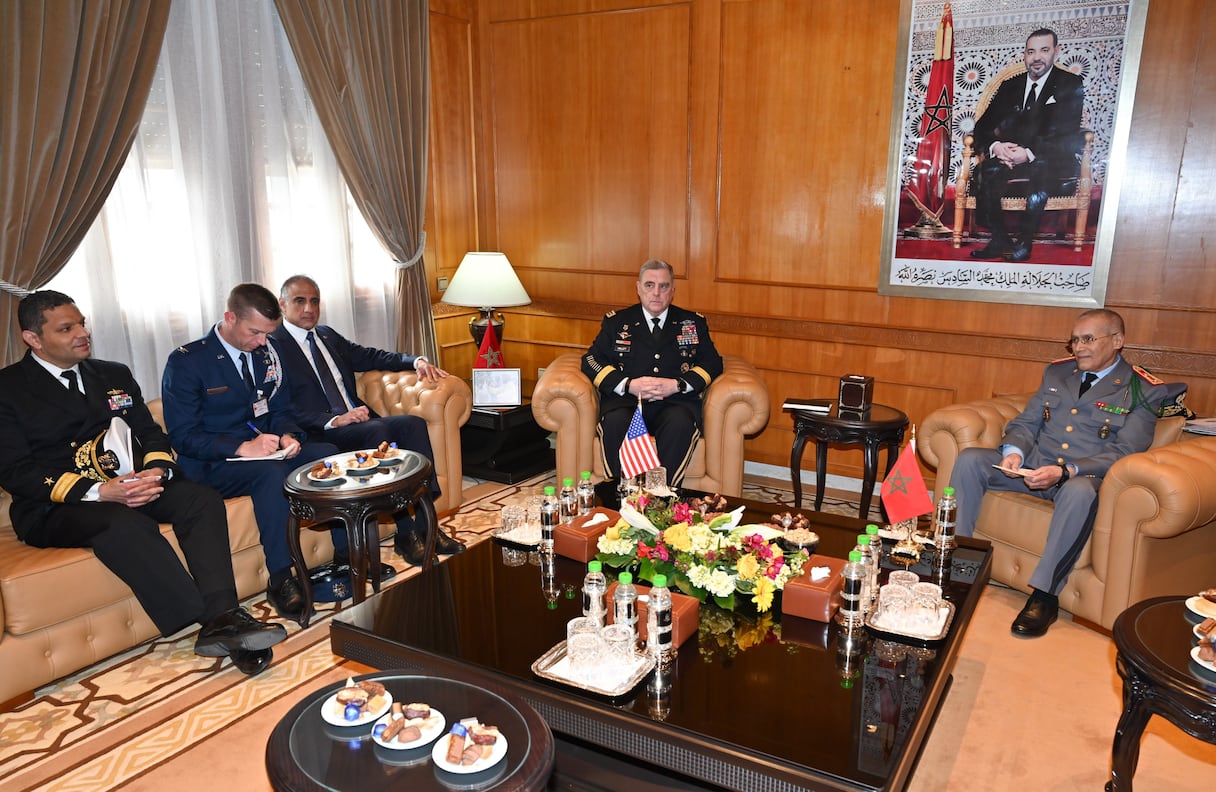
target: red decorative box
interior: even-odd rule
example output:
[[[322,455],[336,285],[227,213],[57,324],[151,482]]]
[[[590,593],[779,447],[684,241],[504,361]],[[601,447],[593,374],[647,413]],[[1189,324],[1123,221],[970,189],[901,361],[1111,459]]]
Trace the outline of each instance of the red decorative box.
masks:
[[[840,603],[840,593],[843,581],[842,573],[846,560],[818,555],[812,555],[805,563],[799,576],[786,583],[782,595],[782,612],[821,622],[830,622]],[[828,577],[816,582],[811,580],[811,568],[828,566],[830,570]]]
[[[699,620],[699,602],[697,598],[672,591],[672,601],[673,623],[672,627],[673,647],[679,647],[696,632]],[[638,629],[639,635],[644,641],[647,636],[647,603],[638,599]],[[613,623],[613,596],[618,583],[614,581],[608,585],[606,600],[607,608],[607,623]],[[649,594],[649,587],[635,584],[639,597]]]
[[[598,506],[589,514],[575,517],[571,523],[558,525],[554,531],[554,550],[559,555],[586,563],[594,558],[598,552],[597,541],[607,530],[621,519],[619,512]],[[608,518],[590,527],[585,525],[598,514],[603,514]]]

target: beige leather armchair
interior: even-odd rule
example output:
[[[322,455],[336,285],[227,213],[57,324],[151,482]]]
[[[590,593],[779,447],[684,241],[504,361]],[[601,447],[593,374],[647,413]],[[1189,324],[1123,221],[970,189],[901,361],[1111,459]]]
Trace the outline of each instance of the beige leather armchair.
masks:
[[[703,402],[703,435],[688,466],[683,484],[686,488],[737,496],[741,494],[745,437],[759,432],[767,423],[770,408],[767,388],[757,369],[740,357],[723,356],[724,370],[705,392]],[[599,414],[598,392],[581,370],[581,354],[560,355],[547,369],[533,391],[532,408],[535,419],[542,428],[556,432],[556,466],[558,479],[568,477],[577,479],[580,471],[589,470],[600,480],[605,476],[596,428]]]
[[[1120,613],[1134,603],[1156,596],[1194,593],[1214,585],[1213,550],[1216,545],[1216,438],[1182,434],[1183,418],[1160,419],[1151,449],[1125,457],[1113,465],[1102,482],[1094,530],[1060,596],[1060,606],[1077,617],[1109,630]],[[974,535],[994,543],[993,578],[1028,593],[1028,581],[1045,545],[1052,504],[1024,493],[990,492],[985,495]],[[1006,423],[1022,411],[1031,394],[953,405],[934,411],[921,423],[918,450],[926,462],[937,469],[936,490],[946,486],[960,450],[973,446],[997,448]]]

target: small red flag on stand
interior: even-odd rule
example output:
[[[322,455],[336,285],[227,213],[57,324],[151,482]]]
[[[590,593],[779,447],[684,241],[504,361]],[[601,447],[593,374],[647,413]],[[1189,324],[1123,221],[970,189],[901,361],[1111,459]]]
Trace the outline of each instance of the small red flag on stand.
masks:
[[[901,452],[894,467],[883,481],[880,496],[889,521],[894,524],[929,513],[934,509],[916,458],[914,439]]]
[[[477,359],[474,364],[474,368],[501,368],[505,367],[503,355],[492,324],[487,324],[486,331],[481,344]]]

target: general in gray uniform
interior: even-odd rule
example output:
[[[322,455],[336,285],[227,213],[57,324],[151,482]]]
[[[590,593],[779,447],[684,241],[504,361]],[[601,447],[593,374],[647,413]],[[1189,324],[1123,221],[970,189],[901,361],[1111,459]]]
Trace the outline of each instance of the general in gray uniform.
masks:
[[[722,371],[723,363],[711,339],[708,324],[702,315],[673,306],[674,280],[671,266],[654,258],[641,266],[637,288],[640,303],[605,315],[600,332],[582,360],[582,369],[599,391],[600,420],[599,427],[604,469],[614,480],[620,477],[619,449],[639,399],[647,427],[655,439],[659,458],[667,471],[669,485],[678,487],[701,432],[702,393]]]
[[[1020,415],[1007,425],[1000,449],[968,448],[961,453],[951,478],[959,503],[957,534],[972,536],[984,493],[989,489],[1024,492],[1055,502],[1046,548],[1029,582],[1034,590],[1011,628],[1015,634],[1030,637],[1042,635],[1058,616],[1058,596],[1092,530],[1101,480],[1114,462],[1125,455],[1146,450],[1152,442],[1159,408],[1169,401],[1164,383],[1123,359],[1124,322],[1114,311],[1098,309],[1081,313],[1074,326],[1069,347],[1075,356],[1048,364],[1040,388]]]

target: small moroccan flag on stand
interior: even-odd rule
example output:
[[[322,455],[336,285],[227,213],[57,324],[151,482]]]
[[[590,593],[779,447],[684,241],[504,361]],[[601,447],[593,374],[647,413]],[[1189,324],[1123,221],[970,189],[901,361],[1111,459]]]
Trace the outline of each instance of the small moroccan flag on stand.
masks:
[[[894,467],[884,480],[881,489],[881,499],[887,513],[887,518],[892,525],[929,513],[934,509],[916,458],[914,436],[900,454]]]
[[[474,364],[474,368],[501,368],[505,367],[503,355],[492,323],[488,323],[486,328],[486,332],[483,338],[477,358]]]
[[[640,400],[628,428],[625,438],[620,447],[620,455],[621,475],[623,479],[631,478],[661,466],[653,439],[649,434],[642,413]]]

